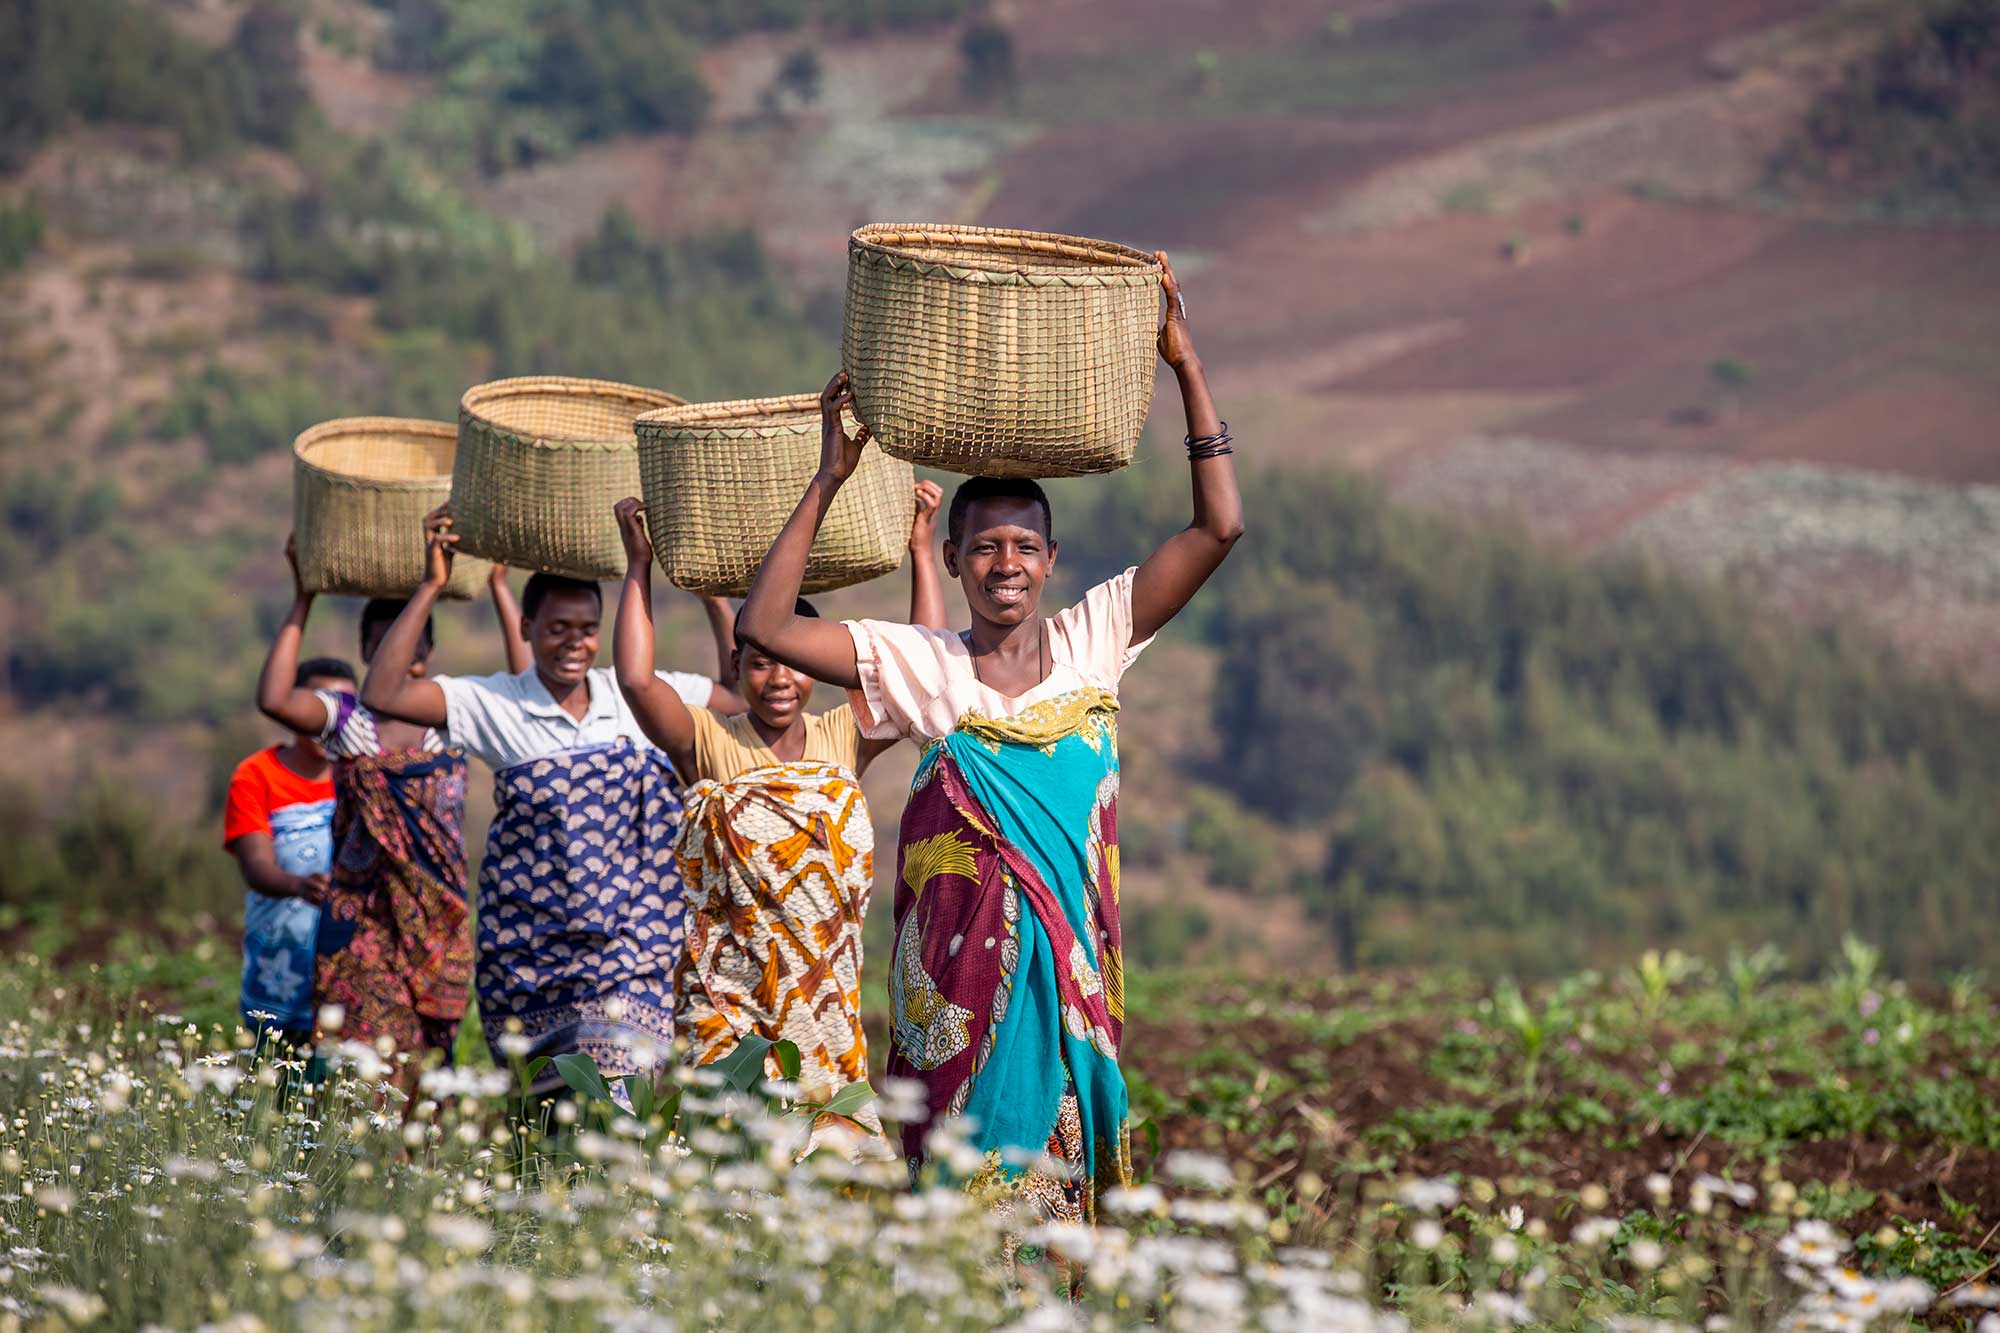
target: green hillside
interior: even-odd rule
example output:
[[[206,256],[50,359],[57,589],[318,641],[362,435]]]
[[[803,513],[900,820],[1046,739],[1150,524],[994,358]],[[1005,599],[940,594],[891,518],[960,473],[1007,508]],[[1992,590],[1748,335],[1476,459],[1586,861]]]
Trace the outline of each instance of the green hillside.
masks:
[[[383,412],[448,418],[467,383],[527,371],[606,375],[715,398],[816,384],[835,354],[824,314],[809,315],[749,229],[661,241],[615,210],[564,252],[470,200],[478,176],[625,131],[693,124],[704,112],[694,53],[747,27],[800,33],[958,20],[954,2],[560,5],[542,0],[396,0],[373,61],[420,77],[420,97],[394,131],[368,138],[336,132],[310,101],[298,52],[306,10],[263,0],[239,7],[219,46],[190,37],[168,7],[117,0],[0,0],[0,213],[0,282],[32,299],[0,306],[0,348],[18,370],[0,392],[0,616],[13,735],[49,727],[89,748],[70,783],[17,764],[0,805],[0,900],[11,921],[88,911],[230,918],[240,890],[209,837],[220,776],[262,730],[245,716],[253,672],[286,593],[276,555],[287,523],[285,449],[296,430],[325,416]],[[1161,890],[1133,914],[1134,951],[1153,964],[1176,960],[1230,912],[1249,920],[1294,897],[1341,965],[1455,962],[1483,971],[1558,972],[1677,940],[1719,955],[1730,943],[1775,940],[1806,964],[1829,958],[1847,931],[1879,942],[1896,968],[1920,974],[1978,964],[2000,940],[1988,903],[2000,873],[2000,712],[1992,702],[1901,669],[1872,639],[1792,629],[1746,601],[1626,563],[1578,565],[1396,508],[1348,475],[1303,469],[1250,475],[1251,536],[1170,639],[1211,667],[1177,714],[1194,732],[1169,742],[1129,728],[1146,797],[1125,810],[1126,863]],[[1057,486],[1068,589],[1116,569],[1185,519],[1184,482],[1166,447],[1121,477]],[[1868,70],[1941,48],[1970,70],[1968,108],[1993,67],[1977,0],[1963,0]],[[84,384],[57,372],[85,336],[108,339],[116,374]],[[350,628],[332,613],[315,622],[315,644],[346,652]],[[478,612],[446,623],[446,648],[477,641]],[[1223,896],[1195,904],[1164,890],[1191,880]],[[315,40],[356,42],[360,31],[325,19]],[[167,751],[135,781],[132,753]]]
[[[1143,807],[1124,820],[1127,864],[1152,865],[1187,851],[1208,856],[1212,878],[1258,896],[1298,893],[1348,966],[1458,961],[1487,970],[1557,971],[1627,955],[1658,941],[1688,941],[1717,955],[1733,944],[1770,940],[1807,959],[1831,958],[1846,931],[1880,942],[1898,966],[1917,974],[1983,963],[1999,937],[1984,907],[2000,874],[2000,706],[1954,686],[1914,676],[1866,636],[1799,630],[1740,598],[1630,563],[1566,564],[1508,536],[1476,534],[1386,503],[1370,484],[1339,474],[1253,473],[1245,500],[1252,530],[1181,628],[1218,654],[1209,710],[1218,758],[1187,774],[1187,807],[1177,823]],[[1157,464],[1065,492],[1066,556],[1099,577],[1186,516],[1176,469]]]
[[[1926,0],[1898,7],[1886,35],[1850,65],[1813,106],[1802,137],[1781,167],[1781,174],[1795,185],[1856,200],[1872,211],[1912,219],[1967,216],[1990,219],[2000,213],[2000,4],[1993,0]]]

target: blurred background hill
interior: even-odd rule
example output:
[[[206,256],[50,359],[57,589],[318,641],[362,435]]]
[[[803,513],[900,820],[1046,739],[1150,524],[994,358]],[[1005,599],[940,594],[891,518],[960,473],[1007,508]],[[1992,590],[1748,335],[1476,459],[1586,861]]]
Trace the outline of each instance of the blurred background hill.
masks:
[[[2000,283],[2000,0],[990,0],[0,0],[0,632],[0,924],[90,950],[132,923],[226,938],[241,900],[213,815],[230,765],[268,735],[248,704],[265,637],[284,608],[291,437],[319,418],[374,412],[450,418],[466,384],[527,371],[608,376],[710,398],[815,388],[836,364],[846,231],[868,219],[936,219],[1083,232],[1172,251],[1248,477],[1252,532],[1219,581],[1130,678],[1125,729],[1127,918],[1141,961],[1326,968],[1434,962],[1544,974],[1671,942],[1708,950],[1772,940],[1809,966],[1856,931],[1907,974],[1979,963],[2000,940]],[[1186,517],[1170,385],[1150,442],[1127,474],[1055,487],[1069,588],[1123,567]],[[489,671],[498,648],[478,607],[444,617],[440,665]],[[708,665],[696,614],[681,598],[664,624],[676,665]],[[321,608],[311,645],[352,655],[352,608]],[[893,612],[899,580],[828,599],[835,612]],[[869,780],[889,834],[908,758]]]

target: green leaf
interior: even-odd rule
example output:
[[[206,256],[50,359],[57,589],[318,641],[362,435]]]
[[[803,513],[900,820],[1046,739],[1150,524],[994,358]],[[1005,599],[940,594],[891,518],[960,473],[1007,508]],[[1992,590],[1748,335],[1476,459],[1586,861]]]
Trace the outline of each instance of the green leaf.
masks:
[[[625,1075],[624,1084],[635,1115],[641,1121],[649,1120],[652,1115],[655,1092],[651,1079],[636,1072]]]
[[[572,1052],[555,1056],[553,1062],[569,1089],[594,1100],[610,1100],[610,1088],[590,1055],[579,1052]]]
[[[873,1102],[875,1096],[871,1086],[864,1082],[857,1082],[841,1088],[826,1103],[809,1108],[812,1114],[830,1113],[852,1119],[861,1110]]]
[[[521,1068],[521,1090],[524,1097],[531,1092],[534,1082],[541,1072],[551,1061],[551,1056],[537,1056]]]
[[[709,1066],[722,1075],[727,1086],[739,1092],[750,1092],[764,1079],[764,1058],[770,1050],[773,1043],[759,1035],[753,1034],[741,1039],[735,1049]]]
[[[776,1057],[783,1077],[788,1080],[797,1080],[802,1069],[802,1058],[798,1047],[791,1040],[780,1040],[773,1046],[772,1050]]]

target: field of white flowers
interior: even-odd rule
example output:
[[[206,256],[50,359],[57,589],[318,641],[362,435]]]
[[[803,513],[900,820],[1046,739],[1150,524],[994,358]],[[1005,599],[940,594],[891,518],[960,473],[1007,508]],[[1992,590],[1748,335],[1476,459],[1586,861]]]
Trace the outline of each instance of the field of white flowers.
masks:
[[[1927,1263],[1924,1233],[1848,1237],[1820,1216],[1838,1196],[1787,1175],[1775,1156],[1760,1170],[1646,1172],[1633,1207],[1596,1181],[1560,1191],[1524,1177],[1404,1174],[1383,1156],[1272,1185],[1257,1163],[1175,1148],[1142,1157],[1150,1179],[1113,1197],[1095,1230],[1041,1227],[1010,1239],[962,1192],[938,1181],[913,1192],[900,1164],[853,1166],[825,1150],[797,1160],[809,1126],[775,1084],[740,1092],[717,1076],[662,1075],[635,1115],[590,1096],[525,1115],[518,1070],[431,1069],[408,1099],[396,1089],[395,1057],[349,1042],[321,1050],[322,1071],[231,1028],[191,1024],[136,995],[22,957],[0,973],[0,1330],[74,1326],[177,1329],[684,1328],[694,1329],[1109,1328],[1381,1329],[1522,1326],[1632,1330],[2000,1328],[2000,1293],[1975,1272],[1948,1284],[1892,1271],[1891,1258]],[[884,1088],[885,1119],[914,1114],[906,1090]],[[933,1127],[942,1160],[963,1162],[952,1125]]]

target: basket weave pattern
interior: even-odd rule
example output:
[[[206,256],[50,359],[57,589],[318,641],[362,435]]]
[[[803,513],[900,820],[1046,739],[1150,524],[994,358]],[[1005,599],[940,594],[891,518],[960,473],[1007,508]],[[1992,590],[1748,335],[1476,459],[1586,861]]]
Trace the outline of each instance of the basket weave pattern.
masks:
[[[708,595],[742,596],[819,464],[820,413],[816,394],[701,404],[659,410],[638,418],[639,463],[655,557],[668,579],[682,588]],[[893,571],[903,563],[914,513],[914,474],[908,462],[868,449],[830,508],[808,559],[802,591],[815,592],[854,585]]]
[[[1123,246],[1051,234],[955,226],[882,224],[862,228],[851,236],[842,359],[852,380],[857,415],[887,452],[912,462],[972,475],[1052,477],[1110,472],[1130,463],[1146,419],[1154,386],[1161,269],[1155,257]]]
[[[623,549],[611,507],[640,488],[633,419],[640,414],[685,402],[671,393],[607,381],[543,376],[506,379],[473,387],[462,398],[451,496],[462,551],[502,561],[510,566],[592,580],[614,579],[624,571]]]
[[[424,515],[449,498],[456,436],[451,423],[399,418],[348,418],[321,423],[300,434],[294,444],[294,526],[301,582],[309,592],[368,597],[404,597],[422,580],[425,564]],[[486,583],[491,567],[484,561],[462,556],[455,560],[445,596],[470,599]]]

